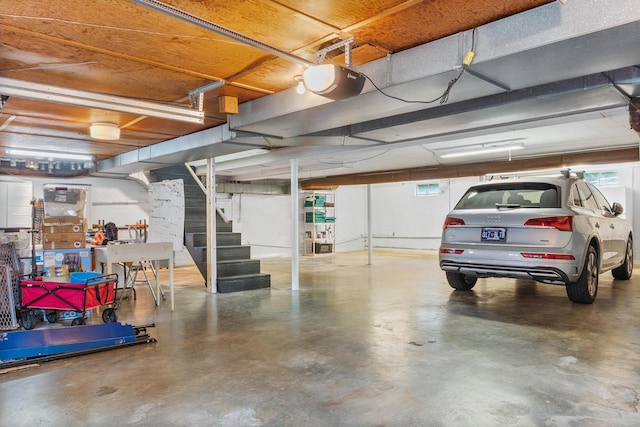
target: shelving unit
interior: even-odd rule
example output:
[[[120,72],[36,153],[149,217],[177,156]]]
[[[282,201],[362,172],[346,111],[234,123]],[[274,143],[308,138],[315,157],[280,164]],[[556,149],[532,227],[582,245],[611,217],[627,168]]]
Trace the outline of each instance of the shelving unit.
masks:
[[[335,250],[335,198],[333,192],[305,192],[303,201],[304,223],[303,229],[304,233],[304,242],[303,246],[304,254],[310,256],[324,254],[333,254]]]

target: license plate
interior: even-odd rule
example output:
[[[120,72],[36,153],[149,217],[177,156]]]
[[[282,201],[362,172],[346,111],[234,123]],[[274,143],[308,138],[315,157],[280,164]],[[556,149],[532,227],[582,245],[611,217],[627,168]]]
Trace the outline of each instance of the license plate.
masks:
[[[481,239],[483,241],[505,241],[506,237],[506,228],[482,228]]]

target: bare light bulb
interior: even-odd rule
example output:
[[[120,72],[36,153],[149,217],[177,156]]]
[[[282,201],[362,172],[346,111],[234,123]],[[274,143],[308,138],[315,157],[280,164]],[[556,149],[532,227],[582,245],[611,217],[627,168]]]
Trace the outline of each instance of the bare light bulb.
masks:
[[[296,92],[300,95],[304,94],[306,92],[306,88],[303,81],[301,76],[296,76],[296,80],[298,80],[298,83],[296,87]]]

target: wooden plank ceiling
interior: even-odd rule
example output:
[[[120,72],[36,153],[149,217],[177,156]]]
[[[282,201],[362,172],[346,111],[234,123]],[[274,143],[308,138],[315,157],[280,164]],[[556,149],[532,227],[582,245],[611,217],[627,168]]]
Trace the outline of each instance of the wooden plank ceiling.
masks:
[[[87,153],[99,160],[224,123],[227,116],[218,110],[218,97],[233,96],[241,103],[292,87],[304,66],[128,0],[24,0],[4,1],[0,14],[0,77],[73,89],[189,106],[188,92],[218,80],[224,80],[224,86],[204,93],[205,124],[201,125],[140,116],[133,114],[9,97],[0,111],[0,156],[4,164],[10,160],[4,152],[7,147],[34,148],[63,152]],[[287,0],[206,1],[166,0],[166,4],[308,61],[315,62],[315,52],[338,41],[355,37],[352,62],[355,66],[548,3],[553,0],[335,0],[313,1]],[[98,141],[88,136],[91,122],[110,122],[120,126],[122,137],[116,141]],[[343,52],[335,51],[338,56],[329,60],[343,61]]]

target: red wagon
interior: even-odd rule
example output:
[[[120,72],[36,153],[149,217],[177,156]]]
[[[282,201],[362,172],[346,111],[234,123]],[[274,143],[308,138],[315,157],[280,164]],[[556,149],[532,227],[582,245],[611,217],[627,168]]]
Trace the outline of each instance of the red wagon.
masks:
[[[102,312],[102,319],[106,324],[117,321],[116,311],[116,298],[118,277],[116,273],[88,278],[84,283],[75,283],[29,280],[22,280],[20,284],[22,301],[21,319],[23,328],[28,330],[34,327],[36,319],[36,310],[44,310],[47,320],[52,323],[58,319],[58,310],[75,311],[83,315],[72,320],[72,325],[81,325],[86,323],[87,311],[102,306],[107,306]]]

